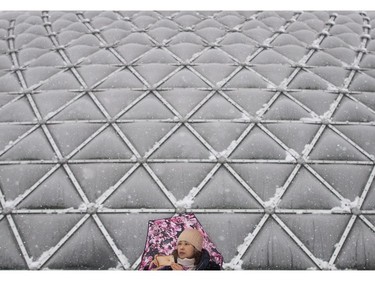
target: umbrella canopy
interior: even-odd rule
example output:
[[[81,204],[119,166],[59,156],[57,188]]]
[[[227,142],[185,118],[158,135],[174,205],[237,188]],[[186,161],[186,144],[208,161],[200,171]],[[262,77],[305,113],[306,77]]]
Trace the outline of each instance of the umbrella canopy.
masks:
[[[203,248],[209,252],[211,260],[222,266],[223,258],[216,248],[214,244],[211,240],[194,214],[188,213],[189,214],[176,215],[170,218],[150,220],[148,224],[148,232],[145,245],[145,248],[139,268],[139,270],[142,270],[150,264],[156,254],[165,255],[170,255],[177,246],[177,238],[184,229],[191,228],[199,230],[203,237]]]

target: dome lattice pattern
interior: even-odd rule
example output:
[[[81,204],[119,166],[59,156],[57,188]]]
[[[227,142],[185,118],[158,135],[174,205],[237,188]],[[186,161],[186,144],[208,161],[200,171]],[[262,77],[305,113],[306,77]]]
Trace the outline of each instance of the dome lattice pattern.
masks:
[[[177,213],[193,212],[223,255],[226,269],[375,269],[375,68],[375,12],[234,12],[226,11],[198,12],[116,11],[62,12],[0,12],[0,269],[136,269],[139,264],[145,241],[148,220],[169,217]]]

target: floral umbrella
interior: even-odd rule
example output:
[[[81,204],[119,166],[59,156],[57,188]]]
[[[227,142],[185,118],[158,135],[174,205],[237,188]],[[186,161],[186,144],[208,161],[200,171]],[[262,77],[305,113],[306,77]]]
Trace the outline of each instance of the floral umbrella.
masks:
[[[211,260],[222,266],[223,261],[223,257],[217,250],[215,246],[208,236],[208,235],[204,230],[202,226],[193,213],[187,213],[189,214],[176,215],[170,218],[153,220],[150,220],[148,224],[148,231],[146,241],[145,248],[139,268],[139,270],[144,270],[151,262],[155,254],[167,255],[171,255],[174,249],[176,249],[178,237],[183,230],[187,228],[193,228],[199,230],[203,237],[203,248],[209,252]]]

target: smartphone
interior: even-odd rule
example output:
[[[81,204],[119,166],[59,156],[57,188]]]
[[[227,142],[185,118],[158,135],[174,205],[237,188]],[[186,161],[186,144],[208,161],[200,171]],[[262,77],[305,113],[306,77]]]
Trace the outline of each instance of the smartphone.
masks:
[[[173,262],[174,264],[174,259],[173,255],[168,255],[170,256],[157,256],[156,258],[159,265],[160,266],[170,266]]]

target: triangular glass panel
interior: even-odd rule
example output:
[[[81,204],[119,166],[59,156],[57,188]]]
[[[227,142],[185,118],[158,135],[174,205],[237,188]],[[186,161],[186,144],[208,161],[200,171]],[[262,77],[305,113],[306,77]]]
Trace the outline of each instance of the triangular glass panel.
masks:
[[[360,67],[363,68],[370,68],[374,69],[375,67],[375,55],[371,54],[366,54],[359,64]]]
[[[185,69],[180,70],[165,82],[162,85],[162,87],[169,88],[202,88],[206,87],[207,88],[208,86],[203,80],[191,71],[187,69],[183,68]]]
[[[208,159],[211,154],[203,144],[186,128],[182,127],[175,132],[168,140],[164,142],[161,146],[155,153],[151,155],[150,159]]]
[[[132,166],[132,164],[112,163],[87,163],[83,164],[71,164],[69,165],[78,181],[81,187],[90,201],[90,202],[94,202],[98,198],[108,189],[112,186],[116,184],[126,173]]]
[[[90,87],[97,83],[105,77],[106,77],[119,68],[112,66],[108,65],[94,64],[90,64],[92,65],[83,65],[78,68],[78,71],[87,85]]]
[[[160,213],[130,213],[125,215],[121,214],[100,214],[99,217],[117,246],[127,258],[130,264],[134,264],[137,260],[144,249],[144,244],[139,241],[146,241],[148,220],[152,220],[159,219],[162,217],[169,217],[172,215],[170,213],[166,214]]]
[[[33,95],[33,98],[42,116],[48,118],[53,112],[57,110],[61,107],[66,104],[71,100],[78,95],[80,93],[65,91],[67,90],[55,90],[53,91],[44,91],[35,95]]]
[[[120,128],[125,134],[130,141],[140,154],[143,155],[151,149],[152,149],[157,142],[161,139],[176,125],[175,123],[153,122],[137,122],[135,123],[123,123],[117,124]]]
[[[12,216],[23,239],[23,242],[32,260],[35,261],[45,252],[56,245],[74,226],[83,216],[82,214],[36,214],[19,215],[17,214]]]
[[[224,26],[215,20],[216,19],[211,18],[207,18],[197,24],[195,26],[198,30],[208,28],[212,28],[219,29],[223,27]],[[210,15],[207,15],[212,13],[210,12],[207,14],[205,14],[205,12],[203,12],[204,16],[208,16]]]
[[[103,203],[104,207],[117,209],[122,208],[174,208],[169,200],[157,184],[151,177],[145,169],[141,166],[128,178],[124,181],[112,195]]]
[[[222,254],[225,261],[230,261],[237,253],[237,247],[243,243],[248,234],[254,231],[262,216],[261,214],[228,214],[224,213],[220,214],[206,214],[200,213],[196,215],[203,228],[210,231],[210,237]]]
[[[32,125],[24,125],[4,124],[0,124],[0,152],[4,150],[8,147],[13,145],[14,141],[16,141],[16,140],[30,129],[32,128]]]
[[[257,115],[257,113],[275,94],[275,93],[258,89],[248,89],[242,88],[244,89],[238,89],[231,91],[225,91],[225,94],[235,101],[238,104],[248,112],[253,115]]]
[[[165,64],[159,63],[147,63],[149,64],[144,64],[138,65],[134,67],[137,72],[150,84],[152,85],[157,84],[162,80],[169,75],[179,67],[176,65]]]
[[[177,200],[181,200],[188,195],[191,189],[198,186],[211,171],[215,164],[205,163],[150,163],[149,165],[167,189],[172,192]]]
[[[0,108],[7,104],[8,103],[12,100],[16,98],[14,95],[6,93],[4,93],[0,90],[1,95],[0,96]]]
[[[283,46],[276,46],[272,49],[274,50],[279,53],[280,53],[290,59],[295,62],[299,62],[304,56],[306,52],[306,48],[304,47],[293,45],[287,45]]]
[[[138,65],[139,64],[159,64],[160,66],[164,66],[167,64],[175,63],[177,62],[175,58],[169,53],[166,51],[162,49],[154,49],[146,53],[141,59],[137,60]]]
[[[309,172],[305,168],[301,168],[293,180],[288,187],[281,200],[277,207],[284,209],[330,209],[341,206],[341,201],[326,187],[315,177]]]
[[[311,115],[303,108],[290,99],[284,96],[280,96],[272,105],[265,115],[264,114],[264,119],[273,120],[299,120],[302,118],[311,118]]]
[[[269,219],[259,232],[242,258],[243,262],[242,267],[248,269],[257,269],[268,270],[273,269],[277,270],[288,269],[301,270],[316,267],[315,264],[292,239],[273,219],[269,218]]]
[[[372,212],[375,208],[375,181],[373,181],[369,189],[362,206],[362,209],[367,210],[372,210]]]
[[[208,208],[231,209],[238,209],[242,208],[247,209],[253,209],[262,208],[256,200],[252,196],[233,176],[227,169],[221,167],[212,177],[210,180],[198,194],[194,200],[192,207],[195,208]]]
[[[62,90],[77,89],[81,87],[83,87],[75,77],[74,75],[69,72],[65,71],[65,72],[60,73],[53,76],[44,83],[43,84],[38,90]]]
[[[375,215],[365,215],[365,217],[364,215],[365,219],[367,219],[371,224],[375,226]]]
[[[132,32],[131,34],[120,40],[119,44],[123,46],[119,47],[116,48],[119,49],[122,47],[127,46],[131,47],[128,45],[134,44],[142,46],[147,46],[152,45],[152,41],[148,38],[147,34],[145,34],[141,32]],[[132,48],[135,49],[137,49],[137,47],[138,46],[131,46],[133,47],[128,49],[125,50],[128,52],[128,56],[130,52],[131,53]],[[139,49],[144,51],[141,53],[146,53],[146,50],[141,47]],[[126,60],[125,54],[122,54],[125,58]],[[134,50],[133,53],[135,53]]]
[[[237,59],[242,62],[245,61],[248,56],[253,53],[256,48],[257,47],[250,45],[241,43],[237,43],[235,44],[225,45],[220,48],[222,49]]]
[[[260,76],[248,70],[243,69],[234,76],[226,85],[226,87],[233,88],[267,88],[267,82],[263,80]]]
[[[0,122],[17,122],[32,121],[36,119],[35,115],[29,103],[25,97],[18,100],[14,102],[8,104],[4,107],[0,109]]]
[[[141,91],[134,91],[127,89],[109,89],[111,90],[106,90],[99,92],[94,93],[100,102],[105,108],[110,115],[113,116],[117,115],[119,112],[123,110],[143,94]]]
[[[241,44],[245,44],[249,46],[253,46],[258,43],[257,42],[241,33],[233,32],[235,33],[228,33],[225,37],[220,43],[220,44],[224,45]]]
[[[77,45],[70,47],[69,46],[66,50],[67,55],[72,63],[76,63],[84,57],[87,57],[91,55],[100,50],[99,47],[100,46],[92,46],[82,45],[78,42],[77,41],[81,39],[76,39],[74,43],[70,43],[72,44],[76,43]]]
[[[173,38],[170,42],[171,45],[178,45],[176,44],[181,43],[185,44],[188,43],[192,43],[196,45],[202,45],[203,43],[203,39],[191,32],[187,32],[181,31],[183,32],[180,32],[175,36]]]
[[[37,209],[65,209],[73,207],[78,208],[82,204],[82,200],[67,174],[61,167],[55,172],[51,175],[44,181],[18,205],[18,208]]]
[[[102,126],[102,124],[86,123],[65,123],[61,124],[55,124],[47,125],[50,131],[61,152],[64,156],[67,155],[75,149],[82,143],[86,140],[95,132]]]
[[[275,196],[276,190],[277,189],[282,187],[290,175],[295,166],[291,164],[272,164],[254,163],[244,164],[229,164],[239,175],[256,193],[263,201],[268,201]]]
[[[351,161],[349,160],[358,161],[363,161],[370,160],[348,142],[344,139],[335,133],[330,129],[326,128],[326,129],[313,149],[309,157],[311,159],[316,160],[314,159],[325,160],[338,160]]]
[[[44,50],[40,48],[36,47],[37,48],[33,47],[21,46],[23,47],[19,48],[16,57],[17,55],[17,60],[19,65],[25,65],[29,62],[31,62],[34,58],[39,57],[49,52],[47,51],[49,50]],[[17,44],[18,40],[16,40],[15,41],[16,43],[14,47],[17,48],[18,48]],[[24,35],[25,34],[20,34],[20,36]],[[18,35],[18,37],[17,39],[20,37]]]
[[[99,89],[111,89],[116,88],[114,89],[123,88],[143,88],[144,86],[142,82],[129,70],[125,69],[121,71],[109,76],[106,80],[97,87]]]
[[[260,53],[253,59],[251,61],[252,64],[256,64],[256,68],[257,66],[262,65],[266,66],[271,64],[281,66],[285,65],[284,66],[284,67],[289,65],[289,60],[279,53],[271,49],[267,49],[265,50],[264,50]]]
[[[148,32],[149,35],[153,38],[159,42],[161,42],[164,40],[168,40],[177,34],[178,34],[178,30],[176,30],[174,26],[173,29],[172,29],[168,27],[160,26],[156,26],[157,24],[153,26],[153,29],[150,29]],[[160,20],[158,23],[161,21],[163,21],[164,20]]]
[[[356,98],[357,99],[364,104],[375,111],[375,100],[373,96],[373,93],[371,92],[367,93],[365,92],[355,96]]]
[[[105,118],[97,106],[92,100],[89,96],[85,95],[80,98],[65,108],[50,120],[56,121],[71,120],[99,120]]]
[[[106,49],[102,49],[84,58],[84,59],[80,65],[114,65],[119,63],[119,61],[117,57],[113,55],[110,51]]]
[[[275,124],[269,123],[271,124],[264,124],[264,126],[274,134],[278,138],[285,144],[290,148],[299,153],[302,153],[306,146],[306,145],[310,143],[314,137],[321,125],[308,124],[296,123],[281,123]]]
[[[2,160],[42,160],[40,159],[48,160],[53,160],[56,156],[42,129],[41,128],[34,131],[15,145],[11,148],[4,154],[0,158]]]
[[[123,21],[122,20],[121,24],[119,20],[109,19],[112,17],[110,16],[106,19],[106,23],[108,22],[108,24],[109,25],[105,24],[106,28],[102,30],[101,29],[101,34],[105,39],[105,41],[109,44],[115,44],[122,39],[127,37],[131,32],[132,27],[130,23]],[[107,17],[104,15],[100,15],[102,19]],[[109,49],[104,49],[105,51],[109,53]],[[88,14],[84,16],[88,17]],[[115,58],[115,56],[113,56],[110,52],[110,54]],[[101,26],[103,23],[102,21]]]
[[[118,259],[102,233],[96,224],[93,218],[89,218],[66,243],[59,249],[43,267],[43,268],[56,269],[73,269],[77,270],[88,269],[94,270],[103,269],[116,268],[119,262]]]
[[[356,197],[361,197],[362,192],[367,182],[371,172],[372,168],[371,166],[356,165],[328,164],[311,165],[311,167],[321,176],[334,188],[344,197],[354,201]]]
[[[274,140],[257,127],[254,127],[241,143],[238,146],[231,155],[229,159],[277,159],[284,160],[286,157],[286,151],[280,147],[280,145]]]
[[[194,70],[195,69],[211,82],[215,84],[222,81],[223,80],[229,76],[236,68],[236,66],[227,65],[223,64],[215,63],[211,63],[207,64],[204,64],[196,66],[194,66]]]
[[[301,70],[288,86],[289,88],[296,89],[303,89],[322,90],[326,90],[328,87],[328,83],[318,76],[309,72],[302,71]]]
[[[139,119],[169,119],[174,117],[174,114],[153,94],[149,94],[145,97],[130,109],[123,115],[118,120]]]
[[[75,155],[74,155],[73,159],[130,159],[133,155],[132,153],[125,143],[115,131],[111,126],[97,136],[84,147]]]
[[[230,145],[233,141],[237,139],[241,134],[248,126],[248,124],[234,123],[214,122],[216,123],[193,123],[192,126],[216,151],[220,152],[224,152]]]
[[[336,260],[335,264],[338,269],[345,269],[368,270],[375,270],[375,232],[373,231],[359,219],[357,219],[344,244]]]
[[[333,56],[331,56],[331,55],[321,51],[316,51],[308,61],[308,65],[313,66],[322,66],[320,67],[333,66],[342,67],[343,65],[342,61],[339,60]]]
[[[17,79],[17,77],[15,74],[11,73],[0,77],[0,92],[15,92],[23,90],[20,84]]]
[[[331,55],[321,51],[316,51],[309,60],[308,63],[308,65],[315,66],[323,66],[321,67],[332,66],[343,67],[343,65],[342,61],[339,60],[333,56],[331,56]]]
[[[244,19],[240,17],[239,16],[236,12],[236,14],[226,14],[229,12],[226,12],[226,13],[216,19],[219,22],[230,28],[234,28],[234,27],[243,23],[244,23]]]
[[[189,14],[185,14],[181,15],[180,17],[180,15],[174,18],[174,21],[179,24],[183,26],[190,26],[199,23],[201,19],[197,16]]]
[[[277,37],[272,42],[272,46],[278,46],[293,45],[300,46],[304,47],[305,46],[304,42],[302,42],[292,35],[290,34],[284,33]]]
[[[335,125],[335,127],[353,141],[357,144],[363,149],[370,154],[375,155],[375,129],[373,126],[369,125],[360,125],[362,126],[354,125]]]
[[[219,94],[216,93],[191,117],[194,119],[240,119],[243,117],[243,113],[241,112],[233,105],[226,99]]]
[[[63,60],[59,54],[55,52],[50,52],[34,59],[30,62],[28,64],[29,67],[51,66],[55,66],[54,67],[58,66],[62,66],[64,65],[64,61]]]
[[[56,66],[50,67],[43,66],[41,67],[29,67],[28,66],[27,71],[23,72],[23,74],[26,84],[30,86],[41,82],[51,78],[54,75],[61,71],[60,69],[56,68]]]
[[[1,188],[6,200],[10,200],[11,201],[23,193],[32,186],[49,171],[52,167],[52,165],[40,164],[21,164],[17,165],[0,165],[0,184]]]
[[[130,43],[130,42],[117,47],[116,49],[120,54],[126,61],[130,62],[136,58],[141,56],[143,54],[152,49],[151,46],[144,45],[139,43]]]
[[[255,41],[259,43],[261,43],[265,41],[265,40],[273,35],[271,31],[267,29],[264,29],[260,27],[253,29],[247,29],[242,31],[242,33]]]
[[[179,44],[174,44],[168,47],[168,49],[169,49],[181,59],[186,61],[192,58],[194,54],[196,54],[202,51],[204,48],[200,43],[199,45],[192,43],[177,43]]]
[[[196,106],[209,94],[209,92],[196,89],[188,88],[185,89],[182,88],[178,89],[174,89],[167,91],[160,91],[161,96],[167,100],[182,116],[186,116]]]
[[[348,98],[343,98],[345,99],[341,101],[339,106],[335,112],[332,119],[335,121],[339,121],[360,122],[368,122],[375,121],[375,113],[371,112],[367,107]]]
[[[301,102],[314,112],[319,115],[323,115],[329,110],[331,105],[335,100],[338,96],[338,94],[335,94],[322,91],[310,90],[305,90],[297,92],[293,92],[287,93],[292,96]]]
[[[1,251],[0,260],[0,266],[1,270],[14,270],[29,269],[25,261],[14,236],[10,229],[10,225],[8,223],[6,219],[0,220],[0,247]]]
[[[335,244],[338,243],[350,219],[350,215],[344,215],[340,214],[332,215],[320,214],[286,215],[280,214],[279,217],[288,227],[310,251],[315,257],[327,262],[329,261],[335,249]]]
[[[253,69],[275,84],[275,85],[279,85],[284,80],[290,76],[294,69],[287,65],[276,64],[272,63],[274,64],[261,65],[257,65],[251,68]]]
[[[315,67],[311,69],[311,71],[326,80],[338,87],[339,87],[344,84],[344,79],[348,76],[349,72],[348,70],[342,68],[342,67],[325,66],[323,67]]]
[[[211,64],[212,63],[216,65],[216,70],[219,70],[225,64],[232,64],[232,66],[234,62],[227,54],[226,56],[225,52],[221,51],[218,49],[210,49],[202,53],[202,55],[197,58],[194,62],[200,64],[205,64],[207,65],[199,65],[199,67],[204,66],[208,66],[207,64]],[[218,64],[220,64],[220,68],[217,68]],[[197,67],[194,68],[198,69]]]
[[[337,59],[349,65],[355,60],[356,56],[356,52],[353,50],[349,48],[337,47],[339,48],[328,48],[323,51],[333,56]],[[357,46],[360,44],[356,45]]]

